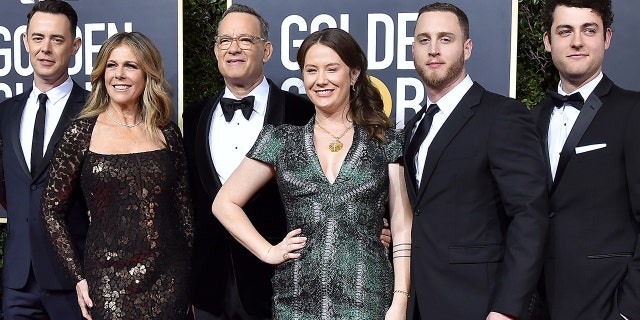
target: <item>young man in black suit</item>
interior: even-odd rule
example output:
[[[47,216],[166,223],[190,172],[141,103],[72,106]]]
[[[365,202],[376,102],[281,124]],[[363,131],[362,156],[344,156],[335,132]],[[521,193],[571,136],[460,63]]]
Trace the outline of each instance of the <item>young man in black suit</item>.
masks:
[[[88,92],[72,81],[68,73],[69,61],[81,46],[81,39],[76,37],[77,13],[67,2],[59,0],[47,0],[35,3],[28,15],[27,31],[23,35],[23,41],[34,71],[33,87],[21,94],[0,103],[0,159],[5,178],[0,183],[0,201],[7,210],[8,232],[4,250],[3,281],[3,311],[5,319],[40,319],[65,320],[82,318],[75,290],[75,281],[69,279],[55,258],[48,234],[40,215],[40,199],[47,180],[50,162],[56,145],[66,127],[84,106]],[[73,209],[67,219],[76,249],[81,255],[84,250],[84,241],[88,221],[85,204],[78,202],[69,204]]]
[[[571,320],[576,319],[640,319],[640,93],[624,90],[616,86],[602,71],[604,55],[611,42],[613,16],[610,0],[549,0],[544,15],[545,23],[544,44],[560,74],[559,88],[533,110],[547,160],[550,194],[550,228],[547,257],[543,271],[546,294],[551,319]]]
[[[425,83],[427,102],[421,111],[407,123],[404,158],[408,194],[415,213],[412,231],[412,254],[411,258],[413,319],[518,319],[525,314],[542,268],[543,250],[548,226],[546,185],[543,156],[538,136],[530,114],[524,105],[515,100],[489,92],[469,78],[465,70],[465,61],[471,57],[472,46],[467,15],[453,4],[433,3],[420,9],[416,24],[412,49],[416,69]]]

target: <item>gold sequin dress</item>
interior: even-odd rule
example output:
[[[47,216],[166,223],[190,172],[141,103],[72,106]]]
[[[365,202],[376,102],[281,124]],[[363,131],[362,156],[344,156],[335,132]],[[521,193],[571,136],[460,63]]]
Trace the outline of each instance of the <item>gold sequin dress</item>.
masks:
[[[90,311],[95,320],[118,319],[182,319],[188,306],[187,300],[190,252],[193,235],[192,211],[188,189],[186,166],[179,129],[172,122],[162,130],[167,144],[165,149],[140,153],[107,155],[90,152],[89,145],[96,118],[75,120],[66,131],[57,149],[52,163],[49,181],[42,198],[42,212],[58,257],[75,281],[86,279],[94,306]],[[70,197],[80,189],[90,210],[90,224],[88,232],[85,259],[81,264],[71,247],[64,219]]]
[[[300,227],[307,240],[306,247],[300,250],[301,258],[287,261],[277,267],[272,281],[274,290],[273,305],[274,319],[297,320],[337,319],[346,320],[383,320],[392,300],[393,276],[391,263],[379,238],[388,203],[389,183],[388,164],[398,161],[402,151],[402,133],[390,129],[387,133],[388,144],[383,145],[376,140],[368,140],[366,131],[358,126],[354,127],[353,142],[334,182],[330,183],[322,171],[313,141],[314,119],[304,126],[283,125],[276,127],[266,125],[247,156],[275,166],[276,178],[285,208],[289,231]]]

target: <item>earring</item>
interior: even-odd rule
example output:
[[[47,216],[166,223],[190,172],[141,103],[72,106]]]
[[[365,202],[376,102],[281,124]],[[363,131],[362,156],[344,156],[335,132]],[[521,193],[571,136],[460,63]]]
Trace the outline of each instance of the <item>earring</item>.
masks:
[[[355,93],[356,91],[355,84],[351,84],[351,91]]]

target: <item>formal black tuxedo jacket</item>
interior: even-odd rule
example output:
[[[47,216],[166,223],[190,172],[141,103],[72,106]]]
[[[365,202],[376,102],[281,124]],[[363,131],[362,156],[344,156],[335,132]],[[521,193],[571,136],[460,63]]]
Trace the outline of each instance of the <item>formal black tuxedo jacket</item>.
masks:
[[[551,318],[564,320],[581,319],[621,319],[620,312],[631,319],[640,319],[640,102],[640,93],[623,90],[605,76],[586,100],[562,150],[555,179],[551,182],[547,142],[551,112],[554,107],[550,97],[540,103],[533,111],[546,156],[550,193],[550,229],[548,247],[548,255],[543,272]],[[578,152],[594,144],[602,147],[586,152]]]
[[[221,92],[216,96],[191,106],[183,114],[184,137],[185,153],[188,161],[195,212],[195,228],[194,251],[192,269],[193,280],[192,301],[197,308],[216,314],[222,310],[223,297],[227,290],[229,278],[235,275],[239,293],[244,308],[252,316],[271,317],[271,301],[272,295],[271,278],[274,271],[273,267],[259,260],[232,237],[212,214],[211,209],[212,202],[222,185],[210,156],[208,137],[213,113],[224,92]],[[272,243],[279,243],[287,233],[284,210],[275,179],[266,184],[245,206],[244,210],[258,231]],[[307,123],[314,113],[313,105],[305,98],[282,90],[269,80],[269,94],[265,117],[265,124],[287,124],[302,125]]]
[[[405,170],[408,193],[414,212],[411,261],[413,302],[418,306],[422,319],[485,319],[491,310],[521,317],[527,308],[542,268],[544,243],[548,226],[546,180],[543,156],[538,136],[530,114],[524,105],[516,101],[487,91],[475,82],[444,123],[429,147],[420,188],[416,188],[415,179]],[[405,155],[411,133],[418,118],[414,117],[406,125]],[[405,166],[413,165],[413,161],[405,157]]]
[[[36,169],[37,173],[33,179],[24,157],[20,141],[20,129],[22,113],[32,89],[0,103],[0,138],[2,142],[1,157],[4,179],[0,185],[0,195],[6,203],[8,230],[4,249],[3,286],[15,289],[22,289],[27,281],[31,264],[36,279],[40,287],[50,290],[74,290],[76,282],[67,276],[61,264],[57,261],[42,218],[40,214],[40,199],[47,182],[50,162],[57,143],[68,125],[82,109],[88,97],[88,92],[75,83],[44,155],[43,165]],[[72,205],[67,221],[73,244],[81,258],[84,252],[84,242],[88,225],[87,209],[80,195]]]

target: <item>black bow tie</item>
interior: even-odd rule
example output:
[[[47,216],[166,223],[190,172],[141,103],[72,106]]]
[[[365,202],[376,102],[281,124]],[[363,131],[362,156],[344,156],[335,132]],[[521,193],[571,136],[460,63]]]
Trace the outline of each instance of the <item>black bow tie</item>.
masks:
[[[248,96],[239,100],[228,98],[221,98],[220,102],[225,119],[229,123],[232,119],[236,110],[241,109],[245,119],[249,120],[253,110],[254,96]]]
[[[554,91],[549,90],[548,93],[553,101],[556,108],[562,108],[565,103],[568,103],[575,108],[579,110],[581,109],[584,103],[584,100],[582,96],[578,91],[570,95],[562,95]]]

